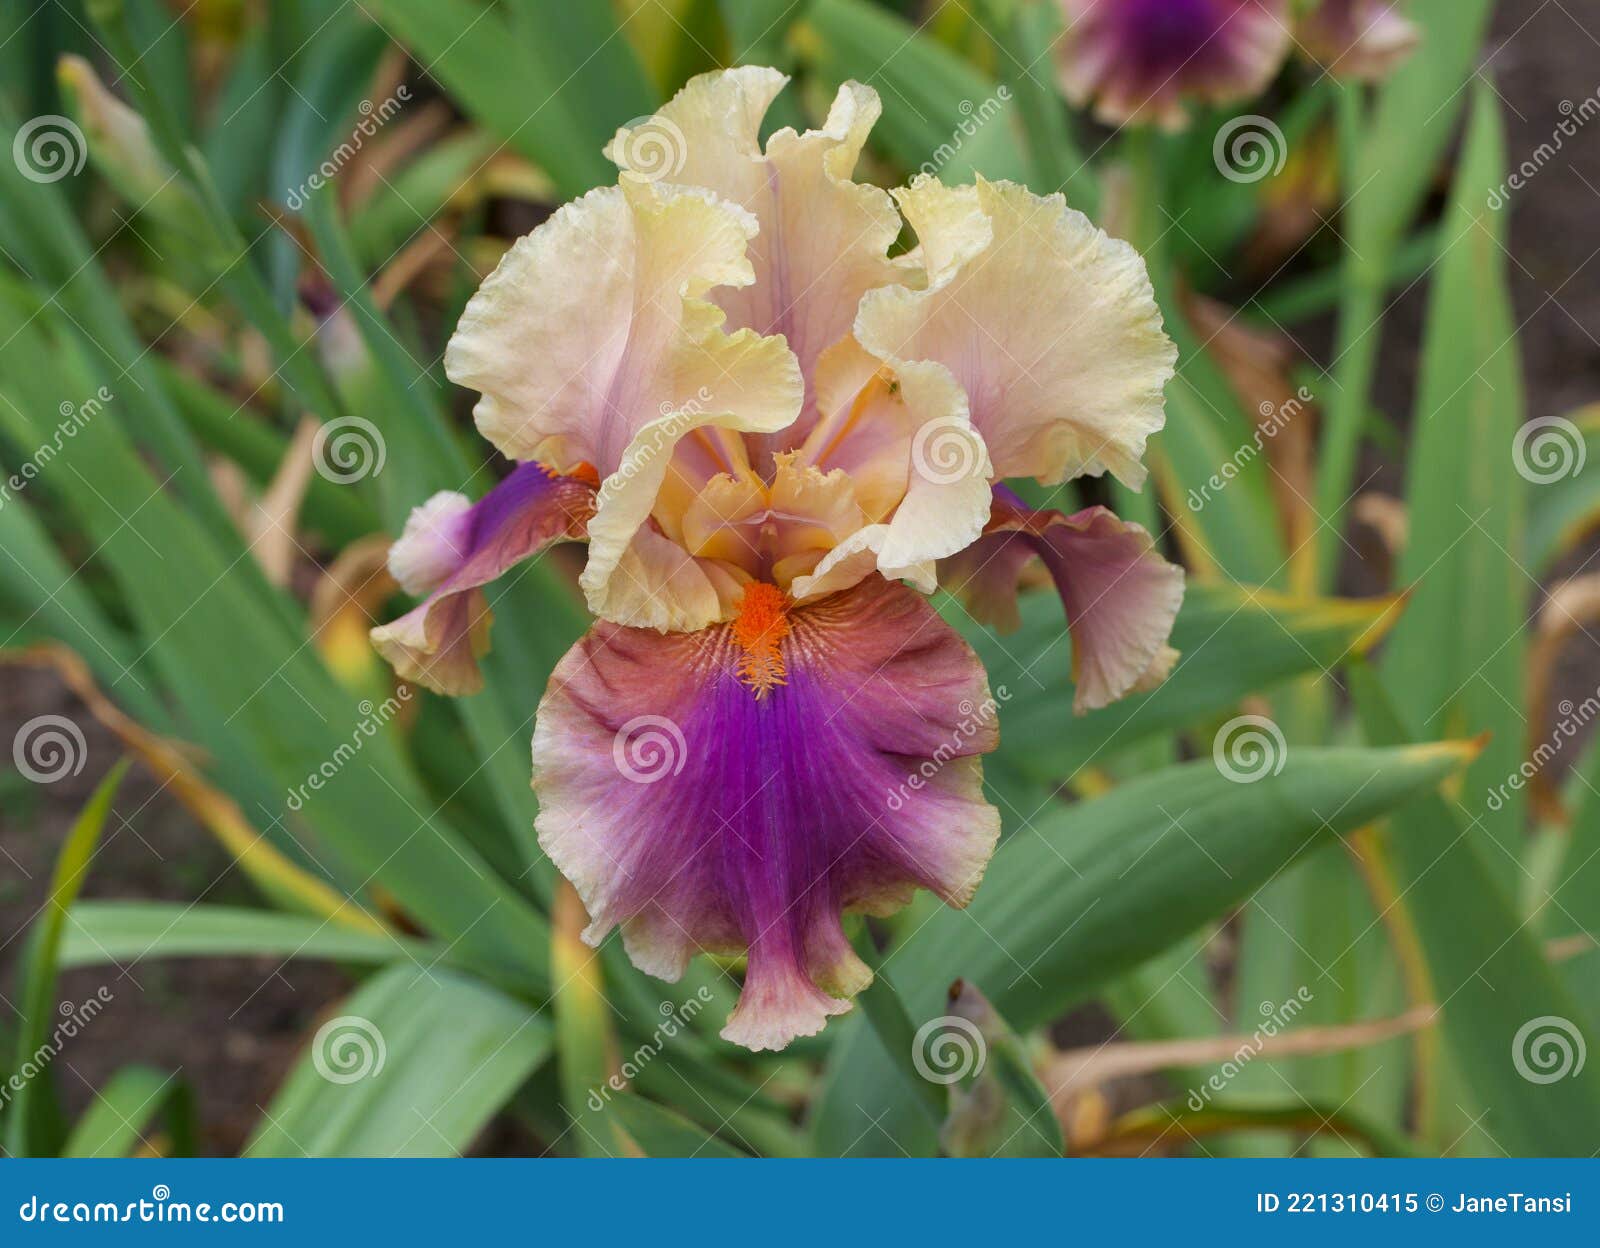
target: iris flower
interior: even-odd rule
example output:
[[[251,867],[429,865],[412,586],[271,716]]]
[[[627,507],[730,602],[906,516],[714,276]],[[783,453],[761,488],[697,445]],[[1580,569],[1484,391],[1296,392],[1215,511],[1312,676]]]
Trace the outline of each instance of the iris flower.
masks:
[[[1003,182],[948,188],[927,177],[891,194],[850,178],[881,104],[871,88],[846,82],[820,129],[758,137],[762,118],[786,77],[752,66],[695,77],[656,117],[620,130],[607,148],[620,180],[568,204],[512,247],[467,306],[445,356],[449,377],[478,392],[476,426],[517,467],[479,502],[446,492],[417,507],[390,556],[394,575],[422,603],[372,636],[403,677],[455,695],[475,690],[490,620],[482,586],[559,538],[588,540],[581,587],[598,622],[558,665],[538,708],[532,758],[539,843],[584,900],[592,945],[617,926],[635,966],[672,981],[697,951],[748,955],[741,995],[722,1035],[756,1050],[815,1033],[872,979],[841,927],[842,913],[891,914],[923,887],[955,907],[972,897],[999,835],[999,813],[984,798],[980,757],[997,746],[996,706],[977,656],[927,602],[942,577],[981,613],[1004,619],[1036,555],[1060,591],[1073,643],[1079,709],[1095,707],[1164,678],[1183,579],[1142,530],[1097,507],[1070,516],[1030,510],[1001,481],[1029,477],[1048,483],[1107,472],[1138,488],[1146,439],[1163,425],[1163,390],[1175,363],[1141,258],[1063,203]],[[904,213],[918,246],[893,256]]]
[[[1399,0],[1322,0],[1298,21],[1295,37],[1307,54],[1336,77],[1367,81],[1383,78],[1410,55],[1420,38],[1420,30],[1403,14]]]
[[[1267,86],[1285,59],[1291,40],[1289,0],[1062,0],[1066,28],[1060,43],[1060,77],[1067,96],[1080,107],[1093,101],[1097,116],[1108,124],[1154,123],[1170,130],[1184,125],[1188,100],[1221,105],[1259,93]]]

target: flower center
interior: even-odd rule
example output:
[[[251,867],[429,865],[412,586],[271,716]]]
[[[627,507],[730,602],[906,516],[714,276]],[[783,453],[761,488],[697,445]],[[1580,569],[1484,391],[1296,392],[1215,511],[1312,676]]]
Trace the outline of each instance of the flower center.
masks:
[[[739,666],[740,679],[760,700],[775,687],[786,684],[781,644],[791,631],[787,616],[789,604],[788,596],[775,585],[764,582],[752,582],[746,587],[733,626],[733,636],[743,653]]]

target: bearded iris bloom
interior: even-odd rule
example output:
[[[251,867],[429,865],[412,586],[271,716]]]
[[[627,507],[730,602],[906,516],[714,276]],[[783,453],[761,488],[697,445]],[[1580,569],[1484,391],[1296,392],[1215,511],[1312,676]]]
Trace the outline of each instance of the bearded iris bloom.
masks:
[[[1093,102],[1097,116],[1108,124],[1151,123],[1173,130],[1186,122],[1186,101],[1224,104],[1260,93],[1269,83],[1285,59],[1291,45],[1290,0],[1062,0],[1066,28],[1060,43],[1059,69],[1064,92],[1079,107]]]
[[[1323,0],[1299,19],[1295,37],[1306,53],[1336,77],[1365,81],[1382,79],[1411,54],[1420,39],[1420,30],[1403,14],[1401,0]]]
[[[821,129],[758,137],[762,116],[787,79],[753,66],[696,77],[654,119],[620,130],[606,152],[620,167],[619,184],[589,192],[516,243],[470,302],[445,357],[451,379],[478,392],[477,427],[517,468],[479,502],[444,493],[418,507],[390,556],[396,579],[423,602],[372,637],[404,677],[453,694],[474,690],[490,624],[482,585],[557,539],[588,540],[581,587],[598,623],[557,666],[537,712],[532,758],[539,842],[585,902],[592,945],[618,926],[635,965],[670,981],[698,951],[748,955],[742,993],[723,1036],[754,1049],[781,1047],[844,1011],[872,975],[847,942],[840,915],[898,911],[920,887],[959,907],[973,895],[999,835],[999,813],[983,797],[981,760],[998,739],[986,677],[974,653],[926,601],[942,579],[980,614],[1003,620],[1036,556],[1061,592],[1073,644],[1079,709],[1098,706],[1163,678],[1183,580],[1143,530],[1098,507],[1072,516],[1029,510],[1002,482],[1028,476],[1047,484],[1107,472],[1138,488],[1146,439],[1163,425],[1163,390],[1175,363],[1141,258],[1063,203],[1003,182],[948,188],[926,177],[891,194],[850,177],[881,105],[869,87],[845,83]],[[905,221],[916,235],[912,252],[890,254]]]

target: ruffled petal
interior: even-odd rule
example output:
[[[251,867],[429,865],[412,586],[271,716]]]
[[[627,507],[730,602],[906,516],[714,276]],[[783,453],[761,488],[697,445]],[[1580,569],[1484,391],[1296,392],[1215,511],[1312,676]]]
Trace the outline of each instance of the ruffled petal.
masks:
[[[848,81],[839,90],[823,127],[800,134],[787,127],[773,134],[762,152],[758,137],[761,118],[787,78],[771,69],[746,67],[700,75],[690,80],[653,119],[619,131],[606,153],[624,169],[647,170],[657,163],[650,139],[681,144],[682,158],[658,173],[670,180],[707,188],[752,213],[760,226],[748,249],[755,282],[715,293],[714,300],[729,313],[729,325],[784,336],[808,379],[821,352],[849,332],[856,306],[866,290],[903,279],[902,269],[887,257],[901,225],[893,203],[883,189],[850,179],[869,132],[882,112],[878,94],[869,87]],[[810,407],[805,416],[770,449],[787,449],[804,435]]]
[[[1334,77],[1375,82],[1387,76],[1414,51],[1422,36],[1418,27],[1403,15],[1400,0],[1323,0],[1299,21],[1296,38],[1309,57],[1323,65]]]
[[[1167,643],[1185,591],[1182,569],[1161,557],[1146,529],[1120,520],[1105,507],[1091,507],[1069,516],[1055,510],[1031,511],[1005,487],[996,487],[994,512],[984,538],[940,567],[941,584],[964,599],[977,619],[1003,628],[1015,626],[1017,587],[1030,559],[1038,554],[1061,596],[1073,642],[1074,710],[1080,714],[1106,705],[1128,694],[1155,687],[1167,677],[1178,655]]]
[[[671,367],[678,386],[690,388],[695,398],[644,423],[599,492],[598,509],[588,527],[590,554],[580,580],[591,612],[604,619],[635,626],[662,628],[701,628],[723,617],[708,613],[704,595],[682,596],[680,579],[659,583],[641,595],[639,583],[621,584],[618,573],[657,503],[678,443],[692,434],[722,430],[773,433],[793,421],[804,390],[794,358],[778,337],[762,337],[746,329],[727,336],[720,331],[721,311],[702,303],[690,323],[701,322],[695,337],[683,343]]]
[[[950,189],[923,178],[900,196],[903,209],[945,278],[922,292],[894,286],[865,296],[854,329],[860,343],[906,378],[910,364],[930,361],[947,368],[967,394],[971,417],[998,477],[1035,477],[1047,483],[1108,470],[1135,488],[1145,476],[1141,460],[1147,439],[1164,425],[1163,392],[1176,364],[1176,349],[1166,336],[1143,260],[1129,244],[1108,237],[1057,195],[1039,198],[1018,185],[981,181],[973,188]],[[980,213],[989,239],[979,247],[984,233],[973,214]]]
[[[556,540],[581,537],[594,508],[595,490],[590,473],[562,476],[539,464],[524,463],[474,505],[461,493],[442,492],[415,509],[389,555],[390,572],[408,593],[429,595],[422,603],[399,619],[370,631],[373,645],[403,678],[454,696],[478,691],[483,682],[476,662],[486,649],[491,613],[481,587]]]
[[[665,635],[601,623],[558,665],[538,713],[533,758],[540,844],[581,894],[593,922],[584,937],[594,945],[619,923],[633,963],[651,974],[675,980],[695,952],[749,953],[743,993],[723,1035],[750,1048],[781,1048],[796,1036],[814,1034],[871,979],[844,937],[841,912],[891,913],[921,886],[959,907],[971,898],[998,837],[998,813],[983,800],[980,757],[998,744],[995,710],[977,657],[919,596],[873,577],[852,590],[771,618],[764,633],[782,676],[758,695],[747,682],[754,638],[748,605],[734,624],[694,633]]]
[[[1221,104],[1256,94],[1268,86],[1290,47],[1289,0],[1062,0],[1067,28],[1061,40],[1059,67],[1064,91],[1072,102],[1081,106],[1093,100],[1098,118],[1111,125],[1144,120],[1175,129],[1186,121],[1185,99]]]
[[[892,369],[848,337],[824,353],[817,371],[818,406],[823,415],[800,448],[798,457],[825,470],[844,470],[855,483],[865,521],[885,522],[885,531],[873,540],[884,576],[898,577],[902,571],[953,554],[980,536],[988,516],[992,468],[984,441],[970,419],[965,393],[945,366],[932,361],[908,361]]]
[[[722,311],[700,298],[715,287],[747,284],[755,278],[744,251],[757,226],[750,214],[701,190],[652,184],[626,174],[620,187],[599,189],[565,206],[514,245],[469,303],[445,355],[451,380],[482,392],[474,412],[480,430],[509,456],[569,468],[591,463],[605,480],[590,533],[592,554],[582,582],[592,610],[610,617],[619,613],[607,584],[650,508],[676,441],[698,427],[713,426],[765,434],[787,426],[799,411],[803,388],[795,360],[782,341],[748,332],[724,333]],[[683,613],[682,605],[665,604],[658,614]]]

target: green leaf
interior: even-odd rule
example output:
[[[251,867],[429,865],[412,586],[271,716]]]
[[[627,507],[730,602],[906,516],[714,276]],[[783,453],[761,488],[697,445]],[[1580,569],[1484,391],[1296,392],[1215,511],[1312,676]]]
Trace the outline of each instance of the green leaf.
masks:
[[[1434,278],[1408,466],[1407,503],[1409,537],[1398,567],[1401,581],[1414,584],[1410,607],[1390,640],[1382,670],[1414,738],[1475,734],[1505,721],[1507,709],[1522,707],[1526,647],[1526,601],[1534,582],[1522,565],[1526,481],[1518,470],[1519,453],[1513,445],[1523,420],[1522,386],[1515,320],[1506,283],[1505,216],[1488,207],[1488,191],[1501,180],[1504,160],[1497,99],[1486,83],[1474,90],[1472,119],[1445,226],[1441,258]],[[1520,731],[1497,732],[1466,779],[1469,790],[1485,790],[1519,768],[1524,750]],[[1492,838],[1511,853],[1520,853],[1525,803],[1517,791],[1480,813],[1471,836]]]
[[[1041,1026],[1099,986],[1237,906],[1299,856],[1435,785],[1470,756],[1470,746],[1437,745],[1396,750],[1289,748],[1280,771],[1249,783],[1234,783],[1207,760],[1151,774],[1093,801],[1049,811],[1000,847],[969,910],[946,910],[925,901],[915,914],[910,937],[886,958],[914,1021],[938,1014],[940,994],[956,977],[983,984],[995,1007],[1019,1030]],[[932,1134],[890,1073],[891,1060],[872,1033],[856,1025],[837,1041],[815,1129],[818,1150],[827,1155],[883,1152],[886,1135],[914,1155],[932,1152]]]
[[[1442,1018],[1442,1031],[1460,1075],[1458,1091],[1484,1112],[1480,1129],[1495,1146],[1514,1156],[1592,1156],[1600,1146],[1600,1068],[1591,1062],[1579,1067],[1574,1050],[1582,1048],[1581,1013],[1500,881],[1516,882],[1494,841],[1470,836],[1468,821],[1477,817],[1477,788],[1463,787],[1472,805],[1431,795],[1420,796],[1394,813],[1385,841],[1402,901],[1415,923]],[[1356,703],[1368,739],[1385,743],[1404,741],[1407,735],[1387,685],[1364,667],[1351,673]],[[1452,1137],[1434,1141],[1442,1147],[1460,1146]],[[1569,1056],[1562,1063],[1560,1044],[1564,1038]]]
[[[129,1156],[136,1148],[150,1145],[146,1130],[159,1114],[165,1118],[167,1131],[163,1156],[194,1156],[197,1133],[193,1097],[187,1084],[171,1073],[145,1066],[133,1065],[119,1069],[105,1085],[95,1090],[95,1098],[75,1124],[61,1154],[73,1158],[112,1158]]]
[[[1381,88],[1369,116],[1363,108],[1364,87],[1346,84],[1340,106],[1340,138],[1346,206],[1345,294],[1340,309],[1332,387],[1319,446],[1316,503],[1323,527],[1317,540],[1320,584],[1332,585],[1337,574],[1343,513],[1355,483],[1353,477],[1377,364],[1386,284],[1394,253],[1435,175],[1439,160],[1455,132],[1462,85],[1471,76],[1493,8],[1493,0],[1415,0],[1407,14],[1423,31],[1418,49]]]
[[[947,605],[946,613],[979,653],[999,702],[1003,746],[990,768],[1016,769],[1033,780],[1059,781],[1149,739],[1197,725],[1204,718],[1229,711],[1248,695],[1269,690],[1296,676],[1320,674],[1368,651],[1390,628],[1405,604],[1398,597],[1350,600],[1295,597],[1249,587],[1190,584],[1170,642],[1182,655],[1170,678],[1154,692],[1133,695],[1084,717],[1069,716],[1071,649],[1059,602],[1051,592],[1026,595],[1021,604],[1023,625],[1010,635],[977,625],[957,606]]]
[[[129,764],[118,762],[96,788],[62,844],[42,911],[30,933],[23,962],[21,1005],[13,1088],[14,1092],[3,1121],[6,1152],[15,1158],[34,1154],[41,1143],[36,1106],[41,1103],[36,1088],[60,1046],[50,1028],[59,1021],[54,1007],[62,936],[68,913],[82,888],[117,791]]]
[[[562,86],[587,54],[558,44],[551,48],[551,61],[518,33],[502,10],[458,0],[373,0],[367,11],[444,85],[465,111],[547,172],[564,196],[576,196],[597,185],[614,180],[615,169],[601,153],[618,124],[649,110],[630,113],[622,102],[608,103],[597,113],[586,112]]]
[[[1026,180],[1029,170],[1017,137],[1015,109],[998,94],[998,84],[891,12],[854,0],[815,0],[806,15],[809,37],[801,41],[802,53],[819,75],[833,84],[851,78],[876,87],[885,98],[885,111],[873,136],[907,171],[932,170],[947,184],[962,183],[978,172],[991,179]]]
[[[63,967],[129,963],[161,958],[252,956],[316,959],[355,964],[386,964],[409,958],[417,967],[432,965],[442,957],[442,950],[424,942],[337,924],[308,916],[236,907],[150,902],[87,901],[78,903],[72,910],[72,924],[63,934],[59,960]]]
[[[338,1006],[341,1014],[324,1022],[278,1092],[246,1150],[248,1156],[334,1157],[459,1155],[551,1050],[549,1025],[531,1009],[480,982],[444,969],[418,970],[410,964],[397,964],[380,973]]]
[[[748,1156],[705,1132],[681,1115],[631,1093],[611,1093],[603,1115],[613,1120],[613,1126],[628,1137],[646,1157],[665,1157],[735,1159]]]

